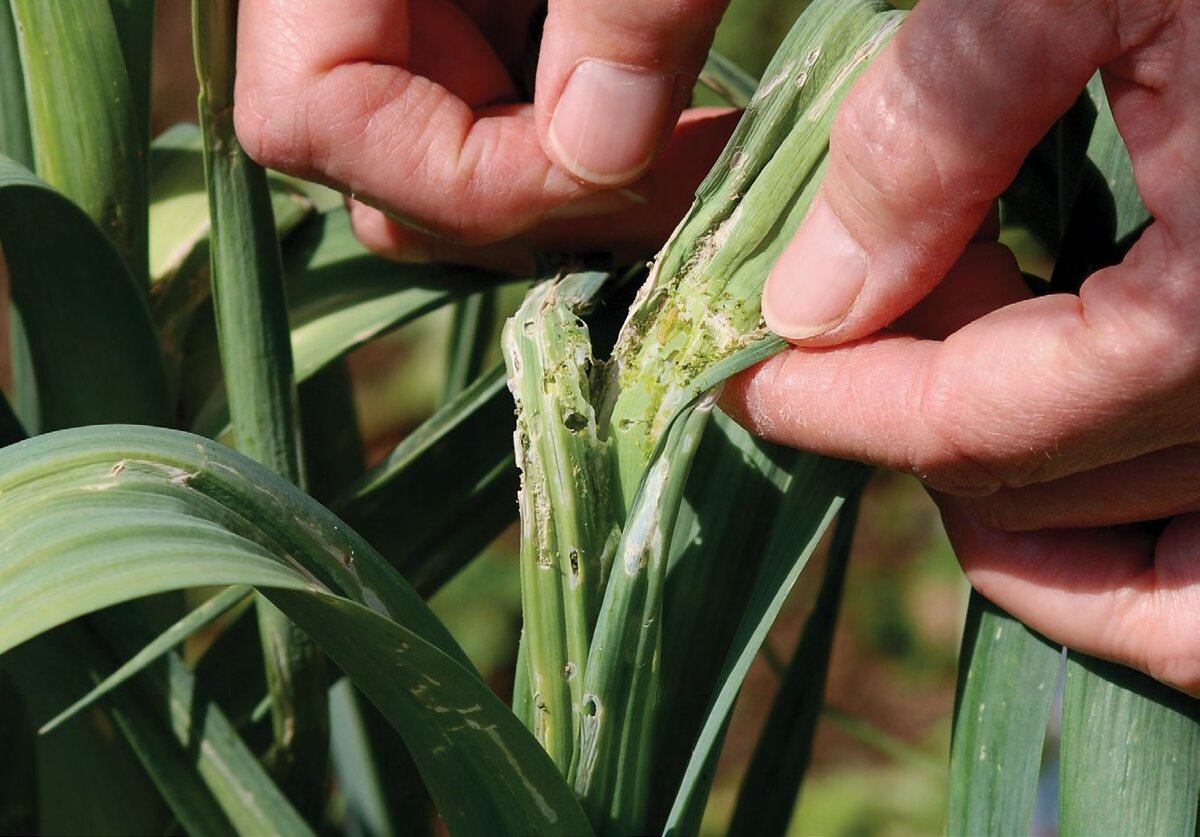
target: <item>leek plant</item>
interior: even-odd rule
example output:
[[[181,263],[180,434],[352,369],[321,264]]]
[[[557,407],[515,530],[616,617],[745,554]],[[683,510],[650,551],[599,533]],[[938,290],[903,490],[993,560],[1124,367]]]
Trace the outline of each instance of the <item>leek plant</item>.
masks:
[[[572,268],[538,278],[502,331],[503,366],[483,363],[501,276],[449,265],[397,266],[357,245],[337,196],[259,169],[242,153],[230,126],[235,5],[231,0],[193,0],[200,123],[149,137],[151,4],[132,0],[0,0],[0,237],[11,281],[13,392],[0,406],[0,832],[57,833],[429,833],[429,816],[404,804],[419,783],[452,834],[699,833],[731,713],[750,663],[823,536],[833,530],[813,606],[733,808],[736,833],[785,833],[812,749],[865,468],[755,441],[713,406],[724,378],[784,346],[763,327],[757,301],[768,269],[803,216],[822,176],[830,123],[842,94],[902,21],[882,0],[813,0],[758,83],[715,54],[701,81],[746,112],[731,141],[650,271]],[[1065,833],[1192,833],[1200,790],[1200,732],[1195,703],[1127,670],[1068,654],[1064,692],[1060,824]],[[1027,831],[1061,650],[976,597],[968,609],[949,769],[949,832],[1010,834]],[[1029,159],[1005,201],[1005,220],[1028,227],[1058,257],[1052,286],[1068,290],[1097,265],[1118,259],[1148,219],[1098,82]],[[443,407],[365,472],[345,355],[420,316],[448,305],[455,313]],[[425,600],[519,515],[523,627],[512,697],[493,692]],[[625,299],[632,282],[642,284],[615,338],[600,312]],[[208,641],[199,659],[184,657],[180,644],[204,628]]]

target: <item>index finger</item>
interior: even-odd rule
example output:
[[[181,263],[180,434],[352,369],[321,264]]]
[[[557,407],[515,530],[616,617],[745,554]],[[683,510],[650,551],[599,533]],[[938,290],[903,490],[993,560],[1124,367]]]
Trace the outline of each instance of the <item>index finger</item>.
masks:
[[[466,242],[499,241],[527,228],[554,208],[590,192],[554,166],[542,150],[531,107],[473,109],[489,102],[466,102],[445,86],[414,71],[410,64],[423,48],[457,56],[473,78],[490,77],[494,84],[459,85],[486,99],[486,90],[502,88],[505,70],[467,16],[446,0],[314,0],[300,4],[276,0],[242,0],[239,17],[237,100],[235,115],[238,135],[249,154],[264,164],[319,181],[399,215],[423,229]]]
[[[886,332],[853,344],[825,349],[793,348],[729,383],[723,401],[754,432],[783,443],[908,471],[949,493],[975,495],[1060,477],[1195,439],[1200,425],[1200,400],[1193,395],[1200,372],[1200,352],[1193,325],[1200,312],[1200,288],[1192,280],[1199,262],[1191,248],[1179,248],[1163,224],[1152,224],[1121,266],[1099,272],[1086,282],[1080,296],[1054,295],[1009,305],[962,328],[941,343]]]

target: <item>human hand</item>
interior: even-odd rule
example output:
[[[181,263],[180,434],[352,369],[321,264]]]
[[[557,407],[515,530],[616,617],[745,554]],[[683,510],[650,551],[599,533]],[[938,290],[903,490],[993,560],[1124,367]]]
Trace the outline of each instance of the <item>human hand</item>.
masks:
[[[1080,5],[1027,0],[923,1],[845,99],[833,130],[828,176],[809,216],[773,270],[763,297],[767,323],[799,345],[730,383],[724,402],[750,429],[777,441],[913,472],[933,489],[952,541],[972,582],[984,595],[1049,637],[1080,650],[1133,665],[1174,686],[1200,695],[1200,286],[1200,4],[1192,0],[1104,0]],[[1091,275],[1077,295],[1053,295],[1029,300],[1011,254],[988,239],[988,212],[1033,146],[1100,68],[1117,123],[1129,149],[1142,198],[1154,219],[1122,264]],[[1124,524],[1171,516],[1161,532]]]
[[[377,252],[407,260],[456,260],[523,268],[533,250],[577,251],[597,248],[643,258],[660,245],[681,216],[735,123],[736,112],[710,109],[687,112],[676,127],[727,0],[550,0],[541,46],[534,104],[520,103],[514,80],[530,40],[530,24],[538,0],[309,0],[241,0],[235,118],[239,138],[249,154],[263,164],[329,185],[350,195],[355,233]]]

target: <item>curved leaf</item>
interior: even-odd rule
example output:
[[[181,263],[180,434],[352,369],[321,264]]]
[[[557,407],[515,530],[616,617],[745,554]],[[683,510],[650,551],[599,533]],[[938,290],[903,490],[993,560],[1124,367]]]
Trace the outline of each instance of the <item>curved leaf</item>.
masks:
[[[804,626],[799,645],[785,673],[741,784],[734,815],[729,828],[733,834],[785,834],[811,757],[815,732],[824,697],[834,636],[857,517],[859,497],[855,496],[847,500],[840,513],[829,550],[824,576],[819,592]]]
[[[139,130],[139,119],[117,28],[108,0],[82,0],[70,3],[47,3],[42,0],[10,0],[17,25],[37,174],[77,203],[111,240],[138,281],[144,281],[146,261],[146,175],[142,139],[149,131]]]
[[[502,366],[497,366],[459,393],[342,493],[331,506],[385,556],[418,591],[428,595],[501,532],[517,515],[518,476],[512,449],[512,403]]]
[[[86,423],[128,422],[164,425],[170,419],[166,380],[160,349],[145,300],[114,247],[78,207],[14,161],[0,155],[0,238],[9,267],[13,299],[20,311],[31,350],[44,428],[51,430]]]
[[[190,434],[152,428],[104,427],[51,433],[0,450],[0,571],[0,605],[9,617],[0,626],[0,650],[72,616],[143,594],[195,584],[252,584],[266,589],[273,601],[308,632],[401,731],[453,833],[588,833],[589,827],[573,795],[538,744],[485,685],[436,617],[370,546],[325,509],[282,479],[235,452]]]
[[[439,265],[404,265],[371,254],[354,236],[344,206],[311,216],[288,238],[283,252],[296,378],[302,383],[330,363],[362,345],[440,307],[502,280],[514,279],[469,268]],[[193,431],[215,438],[222,434],[229,421],[225,393],[220,390],[213,392],[193,422]],[[211,318],[196,323],[196,332],[190,340],[189,354],[193,360],[212,359],[216,337]]]
[[[301,381],[339,356],[423,314],[501,281],[502,276],[469,268],[435,265],[401,265],[369,253],[355,238],[346,211],[341,207],[316,216],[297,231],[287,244],[285,262],[297,376]]]

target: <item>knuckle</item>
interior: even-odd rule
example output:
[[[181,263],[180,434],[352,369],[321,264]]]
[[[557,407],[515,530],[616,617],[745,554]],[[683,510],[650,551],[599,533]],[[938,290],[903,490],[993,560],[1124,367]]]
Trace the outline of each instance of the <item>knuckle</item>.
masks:
[[[235,87],[234,126],[239,142],[247,154],[261,165],[282,170],[292,171],[298,168],[297,153],[301,138],[301,127],[297,118],[298,98],[288,87],[272,83],[239,79]]]
[[[909,470],[935,489],[958,496],[975,497],[991,495],[1005,485],[984,453],[965,432],[960,397],[949,376],[939,373],[939,365],[935,363],[916,383],[913,390],[911,412],[921,431],[914,436],[906,455]]]

